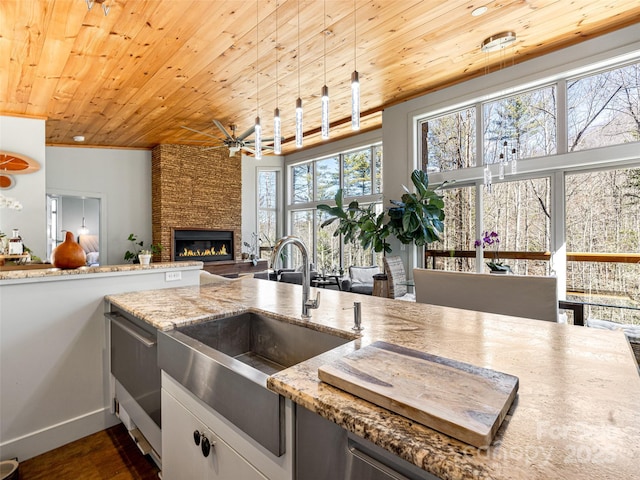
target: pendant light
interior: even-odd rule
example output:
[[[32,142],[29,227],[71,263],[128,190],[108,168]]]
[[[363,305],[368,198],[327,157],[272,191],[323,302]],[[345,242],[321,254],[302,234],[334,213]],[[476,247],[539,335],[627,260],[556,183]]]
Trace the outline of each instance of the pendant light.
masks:
[[[257,114],[255,122],[254,138],[255,144],[254,142],[255,153],[254,155],[256,160],[262,159],[261,144],[262,136],[259,112],[260,105],[259,100],[259,36],[258,32],[259,22],[259,15],[258,0],[256,0],[256,90],[257,110]]]
[[[357,32],[356,9],[356,0],[354,0],[354,10],[353,14],[354,18],[354,71],[351,77],[351,118],[352,130],[356,131],[360,129],[360,95],[359,74],[357,70]]]
[[[281,125],[280,112],[278,106],[278,34],[278,4],[276,1],[275,14],[275,39],[276,61],[276,78],[275,76],[276,84],[276,106],[274,112],[274,140],[273,149],[275,155],[280,155],[282,151],[281,148]]]
[[[89,229],[86,227],[85,220],[85,199],[86,198],[82,197],[82,224],[78,232],[79,235],[86,235],[89,233]]]
[[[303,111],[302,102],[300,94],[300,57],[301,53],[300,48],[300,0],[297,0],[297,41],[298,45],[297,49],[298,71],[297,70],[298,80],[298,97],[296,101],[295,116],[295,139],[296,147],[299,148],[303,146]]]
[[[324,85],[321,91],[321,135],[322,139],[329,139],[329,97],[328,88],[326,84],[326,39],[327,35],[326,26],[326,0],[323,0],[323,54],[324,76]]]

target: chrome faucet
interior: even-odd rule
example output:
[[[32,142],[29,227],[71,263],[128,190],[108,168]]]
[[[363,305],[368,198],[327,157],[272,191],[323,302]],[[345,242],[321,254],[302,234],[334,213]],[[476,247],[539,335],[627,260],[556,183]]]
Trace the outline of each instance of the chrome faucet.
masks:
[[[301,252],[303,265],[302,274],[302,318],[306,319],[310,318],[309,309],[317,309],[320,301],[320,292],[318,292],[316,299],[310,299],[310,272],[309,253],[307,248],[301,239],[296,236],[287,236],[280,239],[275,245],[271,259],[272,268],[275,270],[276,262],[283,247],[289,244],[296,245]]]

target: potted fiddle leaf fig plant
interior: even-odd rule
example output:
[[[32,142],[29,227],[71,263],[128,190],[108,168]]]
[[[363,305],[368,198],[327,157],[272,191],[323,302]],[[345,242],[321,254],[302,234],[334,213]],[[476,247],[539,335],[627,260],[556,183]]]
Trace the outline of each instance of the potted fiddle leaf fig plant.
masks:
[[[361,206],[357,200],[352,201],[345,209],[342,189],[335,194],[335,206],[323,204],[317,206],[318,210],[326,212],[330,217],[320,225],[323,228],[337,221],[339,222],[333,236],[343,235],[344,244],[358,241],[364,249],[371,248],[376,252],[391,253],[391,248],[387,238],[393,234],[401,243],[422,246],[441,239],[444,228],[444,199],[435,189],[429,189],[428,174],[420,170],[414,170],[410,176],[416,191],[412,192],[405,186],[403,186],[406,193],[402,195],[401,200],[390,200],[392,206],[380,213],[375,213],[375,205]]]

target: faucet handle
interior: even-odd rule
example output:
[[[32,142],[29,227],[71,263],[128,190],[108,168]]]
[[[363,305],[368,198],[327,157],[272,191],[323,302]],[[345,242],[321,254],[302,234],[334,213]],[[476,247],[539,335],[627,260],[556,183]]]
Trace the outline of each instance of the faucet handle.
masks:
[[[319,307],[320,299],[320,292],[317,292],[317,295],[315,299],[313,299],[309,298],[306,303],[307,308],[316,309]]]

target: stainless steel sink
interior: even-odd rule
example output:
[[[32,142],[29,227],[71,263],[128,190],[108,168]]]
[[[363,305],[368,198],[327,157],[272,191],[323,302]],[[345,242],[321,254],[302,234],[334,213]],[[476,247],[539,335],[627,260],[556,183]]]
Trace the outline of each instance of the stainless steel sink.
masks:
[[[279,456],[284,453],[284,398],[266,388],[267,378],[272,374],[344,344],[357,337],[348,333],[329,333],[261,314],[244,313],[194,325],[186,326],[158,334],[158,356],[160,367],[204,402],[224,416],[274,454]]]

